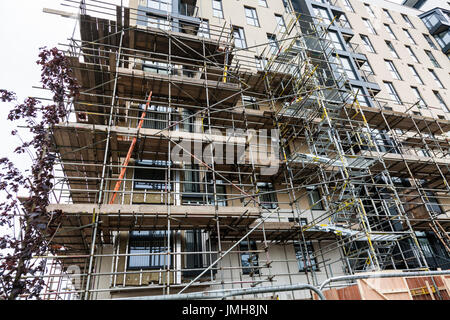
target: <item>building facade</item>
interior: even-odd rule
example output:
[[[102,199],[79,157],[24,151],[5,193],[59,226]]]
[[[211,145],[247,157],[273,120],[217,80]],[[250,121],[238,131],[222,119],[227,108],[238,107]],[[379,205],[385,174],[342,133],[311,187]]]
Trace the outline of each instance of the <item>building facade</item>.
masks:
[[[448,269],[450,265],[448,227],[450,162],[449,151],[450,61],[416,9],[381,0],[366,2],[355,0],[321,1],[303,0],[130,0],[128,7],[82,0],[80,8],[80,39],[73,39],[67,53],[83,93],[72,103],[73,117],[54,129],[55,147],[61,162],[59,199],[48,208],[65,212],[63,227],[67,230],[51,239],[59,248],[53,260],[64,272],[75,271],[66,289],[51,286],[45,297],[68,297],[86,299],[103,299],[274,286],[302,283],[318,285],[330,277],[371,271]],[[309,299],[310,291],[290,291],[244,296],[250,298]]]

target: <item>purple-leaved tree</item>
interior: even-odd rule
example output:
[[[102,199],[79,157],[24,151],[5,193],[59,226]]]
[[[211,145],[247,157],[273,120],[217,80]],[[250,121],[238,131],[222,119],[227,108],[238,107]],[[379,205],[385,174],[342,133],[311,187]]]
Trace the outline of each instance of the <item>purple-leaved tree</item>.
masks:
[[[23,154],[28,148],[34,155],[34,160],[29,174],[24,174],[7,158],[0,159],[0,190],[5,196],[6,200],[0,204],[0,228],[8,232],[0,234],[0,299],[6,299],[11,300],[23,297],[27,299],[39,298],[39,294],[45,284],[44,280],[39,275],[44,272],[45,260],[33,258],[52,252],[51,237],[57,231],[48,229],[49,224],[59,224],[64,214],[59,211],[51,212],[47,211],[54,180],[53,169],[57,158],[53,147],[51,134],[53,127],[62,121],[68,115],[67,102],[78,95],[79,87],[72,73],[68,59],[62,52],[55,48],[51,49],[41,48],[37,64],[42,68],[41,81],[44,88],[50,90],[53,96],[53,103],[46,105],[34,98],[27,98],[21,104],[14,93],[0,88],[0,101],[9,103],[12,107],[8,115],[8,120],[15,122],[20,121],[25,121],[32,137],[30,141],[24,142],[15,149],[14,153]],[[19,199],[19,192],[29,193],[26,198]],[[13,231],[14,221],[19,224],[19,232]],[[18,130],[14,130],[11,135],[16,135]]]

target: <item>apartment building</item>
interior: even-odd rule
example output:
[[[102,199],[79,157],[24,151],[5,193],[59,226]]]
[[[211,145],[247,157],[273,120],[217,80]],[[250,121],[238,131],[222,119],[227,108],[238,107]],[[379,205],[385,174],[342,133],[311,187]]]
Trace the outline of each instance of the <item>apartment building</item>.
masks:
[[[130,0],[127,7],[93,0],[80,2],[80,39],[72,39],[67,51],[74,73],[82,87],[82,93],[73,103],[73,116],[54,130],[55,148],[60,158],[58,200],[48,208],[65,212],[64,232],[51,239],[59,247],[52,260],[60,270],[75,272],[66,288],[62,288],[58,274],[48,274],[50,285],[44,298],[108,299],[290,285],[301,283],[317,286],[330,277],[374,271],[449,269],[449,158],[448,154],[450,61],[436,45],[417,10],[384,1],[240,0]],[[312,293],[306,290],[276,291],[243,296],[251,298],[311,299]]]

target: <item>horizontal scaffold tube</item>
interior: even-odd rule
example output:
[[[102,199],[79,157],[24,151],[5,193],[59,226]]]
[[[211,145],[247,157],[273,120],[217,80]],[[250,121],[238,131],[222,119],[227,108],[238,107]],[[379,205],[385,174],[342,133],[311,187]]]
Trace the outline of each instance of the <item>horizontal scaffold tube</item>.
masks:
[[[362,279],[375,278],[379,278],[402,277],[425,276],[448,275],[450,275],[450,270],[446,270],[442,271],[422,271],[408,272],[410,271],[403,272],[381,273],[377,273],[358,275],[341,276],[337,277],[330,278],[326,280],[319,286],[319,290],[323,290],[326,285],[332,282],[343,281]]]
[[[204,292],[194,293],[180,294],[166,295],[148,296],[125,298],[118,298],[113,300],[184,300],[207,299],[221,299],[233,296],[239,296],[241,295],[256,294],[274,292],[290,291],[301,290],[309,290],[313,291],[318,295],[321,300],[327,300],[323,294],[319,289],[312,285],[306,284],[296,284],[294,285],[290,285],[270,286],[255,288],[250,288],[227,290],[208,291]]]

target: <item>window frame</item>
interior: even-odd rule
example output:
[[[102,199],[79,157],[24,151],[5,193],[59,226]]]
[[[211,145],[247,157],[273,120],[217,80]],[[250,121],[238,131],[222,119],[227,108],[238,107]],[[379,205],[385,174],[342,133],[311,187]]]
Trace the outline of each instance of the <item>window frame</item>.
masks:
[[[414,65],[407,64],[408,68],[411,72],[417,83],[421,85],[424,85],[424,83],[414,66]]]
[[[222,0],[212,0],[213,17],[220,18],[218,19],[222,19],[224,18],[223,5]],[[215,7],[215,4],[220,4],[220,9]],[[219,15],[215,15],[218,13],[220,13]]]
[[[365,3],[364,4],[365,8],[366,7],[367,14],[368,13],[371,18],[376,18],[375,14],[373,10],[369,4]]]
[[[343,0],[344,4],[344,7],[350,12],[354,13],[355,11],[353,7],[350,2],[350,0]]]
[[[403,80],[394,63],[392,60],[384,59],[385,63],[387,66],[390,73],[393,78],[393,79],[398,80]]]
[[[307,254],[305,255],[303,254],[304,246],[303,244],[297,241],[293,244],[299,270],[299,272],[310,271],[316,271],[316,272],[320,271],[319,267],[318,266],[317,259],[315,256],[315,252],[314,247],[312,241],[306,241],[305,243],[307,248]],[[303,261],[305,257],[306,255],[306,263]],[[307,264],[312,264],[310,265]]]
[[[391,101],[395,101],[396,104],[403,105],[403,103],[394,86],[392,82],[388,81],[383,81],[390,97],[393,98]]]
[[[258,0],[258,5],[262,7],[268,8],[267,0]]]
[[[387,40],[385,40],[385,42],[387,46],[390,51],[392,56],[396,59],[399,59],[400,57],[394,47],[391,41]]]
[[[244,275],[256,274],[260,274],[259,263],[259,258],[258,253],[252,253],[248,252],[249,251],[254,251],[258,250],[257,245],[255,241],[248,241],[244,240],[239,243],[240,261],[242,273]],[[242,252],[246,250],[247,252]]]
[[[445,89],[445,86],[444,88],[443,84],[439,78],[436,73],[433,69],[428,69],[428,70],[430,73],[435,82],[438,86],[441,89]]]
[[[411,46],[407,45],[404,46],[408,49],[407,50],[412,58],[415,64],[416,63],[420,63],[418,59]]]
[[[404,33],[408,39],[411,44],[413,45],[417,45],[417,44],[415,40],[412,36],[408,30],[403,28],[404,29],[402,29]]]
[[[433,65],[433,66],[437,68],[441,68],[440,64],[438,62],[434,56],[431,51],[427,50],[424,50],[424,51],[428,57],[430,61]]]
[[[235,46],[237,48],[242,49],[246,49],[247,47],[246,39],[245,34],[244,28],[237,26],[233,26],[232,28]],[[240,36],[239,38],[235,37],[235,32],[238,31],[239,36]],[[237,46],[236,43],[241,43],[239,44],[244,46]],[[241,33],[242,31],[242,34]],[[242,39],[241,37],[242,36]]]
[[[401,15],[403,19],[406,23],[410,27],[413,29],[415,29],[415,27],[409,18],[406,14],[401,14]]]
[[[395,24],[395,21],[390,13],[388,9],[384,8],[383,7],[383,11],[385,15],[390,22],[391,23]]]
[[[373,35],[377,35],[377,33],[375,29],[369,19],[363,18],[362,19],[370,33]]]
[[[446,113],[450,113],[450,110],[440,94],[439,91],[435,90],[433,90],[433,92],[436,98],[441,106],[442,110]]]
[[[282,33],[286,32],[287,29],[283,16],[278,14],[274,14],[277,25],[277,29]],[[282,24],[279,23],[282,22]]]
[[[134,169],[133,184],[133,189],[144,190],[154,190],[163,191],[172,189],[172,183],[167,185],[166,180],[166,171],[169,165],[169,161],[159,160],[146,160],[142,161],[137,161]],[[146,182],[146,180],[154,181],[155,180],[159,182]],[[141,175],[141,177],[137,177],[137,175]],[[140,180],[142,181],[135,181]]]
[[[429,35],[425,34],[423,34],[424,37],[428,44],[431,48],[431,49],[436,50],[437,50],[437,48],[434,43],[432,39]]]
[[[267,37],[269,44],[270,49],[272,52],[272,54],[277,54],[280,49],[280,47],[277,39],[275,34],[267,33]]]
[[[397,36],[395,34],[390,26],[391,25],[385,24],[384,23],[385,29],[388,33],[390,36],[392,40],[398,40]]]
[[[256,27],[260,27],[259,19],[258,16],[256,8],[251,7],[247,6],[244,6],[244,11],[247,25],[255,26]],[[251,16],[248,15],[248,13],[251,13]],[[252,21],[252,23],[249,23],[249,21]]]
[[[428,108],[428,106],[424,99],[423,98],[418,88],[419,87],[411,86],[411,88],[413,91],[416,97],[416,98],[419,102],[418,107],[421,108]]]
[[[276,190],[273,185],[272,183],[258,182],[260,183],[257,183],[259,198],[260,196],[260,204],[266,208],[271,209],[275,209],[279,206],[278,203],[278,199],[276,194]]]
[[[310,208],[311,211],[321,211],[325,210],[324,207],[322,200],[323,200],[321,194],[320,189],[316,187],[306,187],[307,195]],[[314,198],[314,194],[315,196],[321,201],[316,201]]]
[[[368,52],[372,53],[376,53],[376,51],[368,36],[360,34],[361,40],[363,41],[364,45],[364,46]],[[367,41],[367,42],[364,40],[365,38]],[[366,48],[370,48],[370,50],[368,49]]]
[[[138,231],[134,230],[129,232],[127,249],[128,249],[127,263],[126,262],[127,270],[158,270],[167,266],[169,262],[167,254],[150,255],[153,253],[162,253],[169,252],[168,239],[171,235],[167,230],[152,230]],[[142,262],[140,265],[131,265],[133,259],[145,259],[148,258],[148,262],[145,266]],[[133,242],[140,243],[138,242],[144,243],[143,249],[132,249]],[[132,256],[132,250],[137,250],[137,253],[148,253],[148,255],[138,256]],[[137,233],[147,232],[147,235],[134,235]],[[170,264],[172,265],[173,256],[169,256]],[[137,244],[134,248],[138,248]],[[149,242],[146,245],[145,242]],[[173,247],[172,243],[171,247]]]

